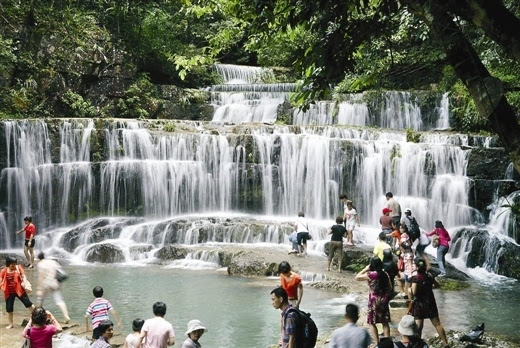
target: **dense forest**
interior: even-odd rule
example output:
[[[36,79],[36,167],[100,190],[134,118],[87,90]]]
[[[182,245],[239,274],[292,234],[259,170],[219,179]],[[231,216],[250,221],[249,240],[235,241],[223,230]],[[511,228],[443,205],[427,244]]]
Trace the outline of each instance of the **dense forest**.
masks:
[[[194,108],[194,114],[200,111],[197,105],[204,103],[204,95],[196,91],[200,88],[220,82],[212,66],[217,63],[269,66],[276,67],[278,81],[301,81],[301,92],[292,99],[294,104],[303,106],[313,100],[332,98],[337,94],[374,90],[426,90],[434,93],[450,91],[456,130],[497,132],[496,122],[475,101],[479,98],[464,79],[456,55],[463,55],[471,68],[500,80],[500,89],[512,108],[513,122],[517,128],[520,105],[520,4],[513,0],[499,1],[465,0],[460,4],[455,1],[407,1],[367,0],[302,2],[297,0],[209,0],[205,1],[175,0],[2,0],[0,7],[0,118],[50,117],[167,117],[172,111]],[[452,25],[458,41],[446,42],[447,34],[441,31]],[[448,14],[449,26],[439,27],[436,19]],[[176,96],[171,108],[164,104],[165,96]],[[448,46],[465,46],[466,51],[452,52]],[[488,2],[499,9],[494,12],[484,7]],[[509,35],[509,41],[500,40]]]

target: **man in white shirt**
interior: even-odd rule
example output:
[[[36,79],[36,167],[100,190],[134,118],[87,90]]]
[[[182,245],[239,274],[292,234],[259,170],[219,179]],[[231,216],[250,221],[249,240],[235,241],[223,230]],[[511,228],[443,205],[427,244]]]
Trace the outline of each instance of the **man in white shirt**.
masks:
[[[346,222],[347,236],[347,238],[346,245],[353,246],[353,231],[357,222],[359,228],[360,226],[360,222],[358,214],[356,210],[353,206],[353,205],[352,201],[347,201],[347,206],[344,212],[344,218]]]
[[[387,205],[386,203],[387,208],[391,209],[391,211],[390,215],[392,218],[392,222],[395,226],[399,226],[401,219],[401,215],[402,215],[401,211],[401,207],[399,203],[393,198],[393,196],[392,192],[388,192],[386,193]]]
[[[297,233],[297,240],[299,252],[299,256],[303,256],[307,254],[307,240],[311,238],[309,232],[308,228],[308,224],[304,217],[304,212],[299,212],[297,221],[296,219],[294,228]]]
[[[371,339],[369,333],[364,329],[355,325],[359,317],[359,308],[354,304],[348,304],[346,307],[345,317],[347,324],[341,328],[335,330],[333,333],[328,348],[368,348],[371,343]]]
[[[167,348],[167,346],[172,346],[175,342],[175,337],[172,325],[164,319],[166,312],[166,305],[162,302],[156,302],[153,306],[154,318],[146,320],[141,330],[141,334],[136,348]]]

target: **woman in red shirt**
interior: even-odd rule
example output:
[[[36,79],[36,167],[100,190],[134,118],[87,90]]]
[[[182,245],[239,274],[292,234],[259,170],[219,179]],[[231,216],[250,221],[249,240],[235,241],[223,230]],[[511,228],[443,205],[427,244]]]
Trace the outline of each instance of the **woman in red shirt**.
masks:
[[[10,329],[13,327],[13,322],[14,302],[16,298],[19,298],[25,306],[32,313],[34,306],[21,285],[24,272],[23,268],[17,264],[17,260],[9,256],[6,259],[6,267],[0,271],[0,289],[3,290],[6,303],[6,311],[8,314],[8,319],[9,325],[5,328]]]
[[[291,271],[291,267],[289,263],[284,261],[279,264],[278,272],[280,273],[281,287],[287,292],[288,296],[289,303],[295,307],[298,308],[302,298],[303,294],[303,288],[302,281],[300,275],[296,273]]]
[[[16,235],[25,231],[25,241],[24,252],[27,259],[29,261],[28,268],[34,268],[34,247],[35,243],[34,236],[35,238],[36,229],[34,224],[32,224],[32,217],[27,215],[24,219],[25,227],[22,229],[16,232]]]

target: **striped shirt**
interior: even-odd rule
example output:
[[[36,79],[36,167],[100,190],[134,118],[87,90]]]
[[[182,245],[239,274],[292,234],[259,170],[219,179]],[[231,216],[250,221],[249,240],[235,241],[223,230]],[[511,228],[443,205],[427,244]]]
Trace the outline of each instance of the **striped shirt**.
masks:
[[[112,348],[112,347],[109,343],[104,337],[100,337],[99,339],[95,341],[91,347],[92,348]]]
[[[105,320],[109,320],[108,312],[113,309],[113,308],[109,301],[103,298],[99,297],[94,300],[87,309],[86,314],[92,316],[92,325],[93,329],[98,327],[99,323]]]
[[[289,345],[290,335],[294,335],[296,331],[295,313],[293,312],[289,312],[289,310],[294,307],[292,305],[288,305],[285,310],[283,310],[281,314],[282,316],[283,325],[282,336],[282,348],[287,348]]]

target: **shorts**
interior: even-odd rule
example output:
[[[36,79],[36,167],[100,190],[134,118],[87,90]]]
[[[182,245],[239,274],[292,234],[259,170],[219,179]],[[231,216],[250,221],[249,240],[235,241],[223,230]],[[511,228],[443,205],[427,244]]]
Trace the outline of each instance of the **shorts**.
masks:
[[[329,245],[329,248],[328,261],[332,261],[335,255],[336,250],[337,251],[340,253],[340,257],[342,257],[343,246],[343,242],[341,241],[331,241]]]
[[[311,238],[309,238],[309,233],[307,232],[299,232],[297,235],[297,241],[299,245],[305,245],[307,244],[307,240]]]
[[[405,283],[411,283],[412,279],[413,278],[409,277],[405,274],[404,275],[404,279]]]
[[[33,238],[31,241],[30,246],[29,243],[29,239],[25,239],[25,246],[29,247],[30,248],[34,248],[35,243],[35,239]]]
[[[15,292],[15,294],[10,294],[8,298],[6,300],[6,312],[11,314],[14,310],[14,304],[15,298],[19,298],[26,308],[30,308],[33,304],[30,300],[27,294],[24,292],[22,296],[18,296]]]
[[[97,328],[93,328],[92,339],[97,340],[101,335],[101,334],[99,326],[95,327]]]
[[[355,223],[347,223],[346,225],[346,229],[350,231],[353,231],[355,228]]]

